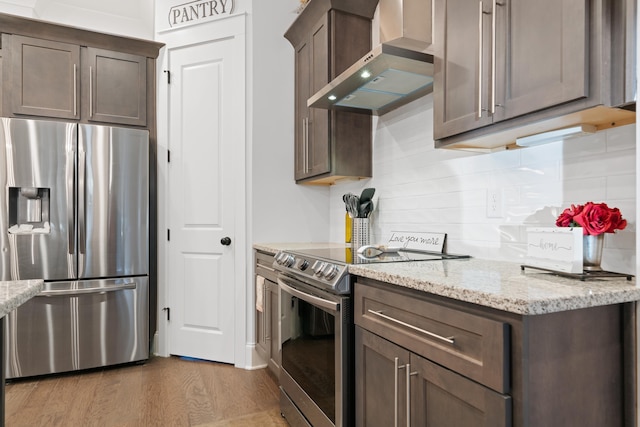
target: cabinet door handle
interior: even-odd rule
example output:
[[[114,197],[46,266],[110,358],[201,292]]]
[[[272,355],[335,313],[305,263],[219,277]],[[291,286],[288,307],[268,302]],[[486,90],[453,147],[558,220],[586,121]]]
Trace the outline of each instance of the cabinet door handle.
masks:
[[[497,6],[503,6],[504,4],[497,1],[498,0],[493,0],[492,17],[492,61],[491,65],[492,69],[492,78],[491,105],[490,109],[493,116],[496,110],[496,106],[503,106],[496,103],[496,49],[497,41],[496,43],[497,33]]]
[[[405,370],[406,368],[406,423],[407,427],[411,427],[411,387],[410,382],[411,376],[415,376],[419,373],[415,372],[411,372],[410,364],[407,364]]]
[[[492,32],[491,73],[491,88],[490,111],[491,115],[495,115],[496,81],[496,14],[497,16],[496,10],[497,0],[493,0],[492,9]]]
[[[307,173],[307,156],[306,152],[307,146],[307,141],[306,118],[304,118],[303,121],[303,169],[303,173]]]
[[[497,19],[497,7],[503,5],[503,3],[499,3],[497,0],[493,0],[492,9],[492,45],[491,68],[491,83],[492,87],[491,94],[491,103],[490,110],[492,115],[494,115],[496,110],[496,106],[498,106],[496,102],[496,55]]]
[[[93,69],[91,65],[89,68],[89,117],[92,118],[93,116]]]
[[[481,0],[479,3],[479,10],[478,17],[479,15],[478,30],[479,31],[478,38],[478,103],[478,111],[477,115],[478,119],[482,118],[482,96],[483,66],[482,68],[483,62],[483,3]]]
[[[368,308],[368,312],[375,315],[400,325],[404,326],[413,330],[429,336],[447,343],[453,345],[455,344],[455,339],[453,336],[449,337],[445,337],[415,326],[394,318],[390,316],[386,315],[381,311],[375,311]]]
[[[399,409],[398,405],[399,391],[399,375],[398,373],[400,369],[404,369],[405,367],[404,365],[402,366],[399,365],[399,358],[395,356],[394,361],[394,427],[398,427],[398,415]]]
[[[308,118],[309,117],[305,118],[305,134],[304,145],[305,143],[304,150],[304,172],[307,173],[309,168],[308,153],[309,146],[308,141],[309,137],[308,126]]]
[[[302,121],[302,148],[303,166],[302,164],[303,169],[303,173],[307,173],[307,149],[308,145],[307,141],[308,137],[307,122],[307,118],[305,117]]]
[[[77,64],[74,64],[73,73],[73,115],[77,117]]]
[[[265,338],[265,343],[271,340],[270,334],[271,330],[271,315],[267,316],[264,309],[263,310],[264,319],[263,324],[263,335]],[[266,298],[270,298],[268,289],[269,285],[265,280],[265,284],[263,287],[263,307],[266,307],[268,303]],[[267,326],[267,322],[270,324]]]

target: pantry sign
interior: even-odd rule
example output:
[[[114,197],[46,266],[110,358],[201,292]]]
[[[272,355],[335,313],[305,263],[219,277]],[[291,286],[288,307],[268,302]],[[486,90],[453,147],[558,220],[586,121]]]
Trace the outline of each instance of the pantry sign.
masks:
[[[170,8],[168,18],[170,27],[173,27],[192,24],[225,15],[229,15],[233,12],[234,6],[234,0],[198,0],[174,6]]]

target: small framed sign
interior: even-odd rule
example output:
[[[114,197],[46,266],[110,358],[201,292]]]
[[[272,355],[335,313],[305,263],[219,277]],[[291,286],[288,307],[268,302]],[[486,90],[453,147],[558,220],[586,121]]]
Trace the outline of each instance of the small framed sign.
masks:
[[[168,17],[169,26],[173,27],[190,25],[201,22],[206,21],[225,15],[230,15],[234,9],[234,0],[195,0],[170,7]]]
[[[555,228],[551,227],[536,227],[532,228],[527,228],[527,254],[526,263],[531,266],[568,273],[583,273],[583,230],[579,227],[559,227]]]
[[[409,250],[414,250],[432,252],[443,253],[446,237],[446,233],[418,232],[392,231],[388,241],[388,246],[393,247],[398,247]]]

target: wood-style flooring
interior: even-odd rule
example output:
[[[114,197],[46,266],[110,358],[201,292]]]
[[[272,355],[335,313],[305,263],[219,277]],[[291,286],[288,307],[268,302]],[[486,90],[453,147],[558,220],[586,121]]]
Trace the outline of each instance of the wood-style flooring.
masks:
[[[248,371],[228,365],[202,361],[185,360],[177,357],[164,358],[152,357],[147,363],[92,371],[79,374],[62,375],[10,382],[6,387],[6,426],[84,426],[287,426],[286,421],[280,416],[278,387],[266,369]]]

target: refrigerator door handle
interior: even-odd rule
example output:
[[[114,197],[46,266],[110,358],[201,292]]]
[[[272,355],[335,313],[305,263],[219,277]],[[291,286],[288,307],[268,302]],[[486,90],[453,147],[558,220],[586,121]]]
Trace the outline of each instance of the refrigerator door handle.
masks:
[[[131,289],[136,289],[137,285],[135,282],[123,283],[125,284],[120,285],[105,287],[97,287],[77,289],[73,289],[51,290],[42,291],[35,297],[67,296],[71,296],[84,294],[112,292]]]
[[[67,214],[68,228],[67,232],[68,238],[68,253],[73,255],[74,251],[74,196],[73,198],[74,190],[74,159],[75,155],[74,151],[67,151],[66,166],[67,202]]]
[[[86,253],[86,246],[85,211],[86,208],[85,203],[85,180],[86,158],[86,154],[84,150],[80,149],[79,151],[78,184],[78,216],[79,252],[82,254]]]

